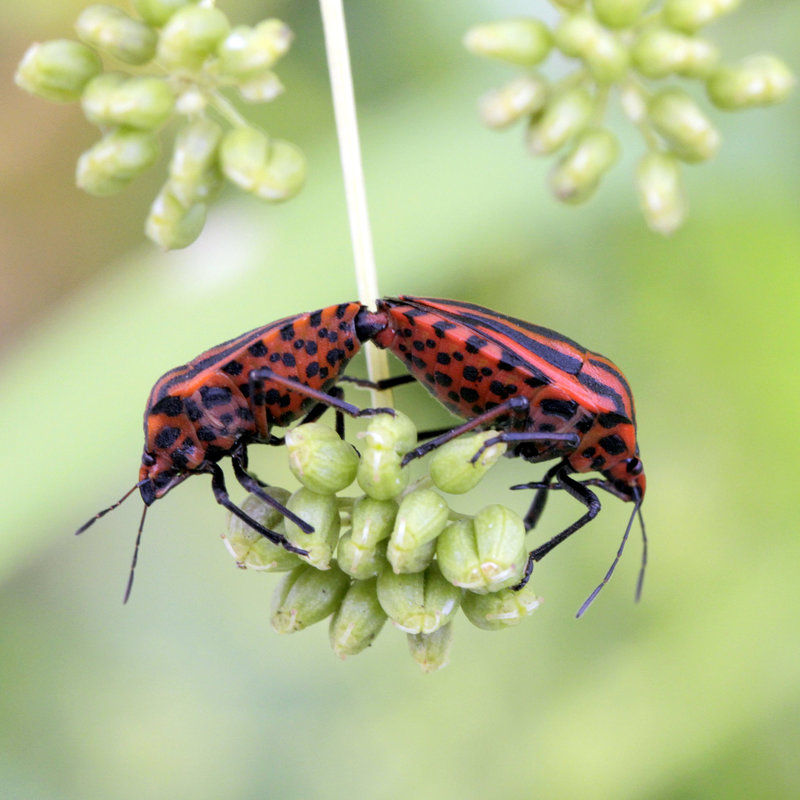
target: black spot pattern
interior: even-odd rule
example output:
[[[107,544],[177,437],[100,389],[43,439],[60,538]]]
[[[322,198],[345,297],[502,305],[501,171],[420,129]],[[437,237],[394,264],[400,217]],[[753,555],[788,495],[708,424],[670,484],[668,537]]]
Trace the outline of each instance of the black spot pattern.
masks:
[[[170,417],[178,416],[184,412],[184,405],[181,398],[167,395],[157,402],[150,410],[150,414],[163,414]]]
[[[268,350],[266,346],[263,341],[259,340],[248,347],[248,353],[252,356],[256,358],[262,358],[267,355]]]
[[[204,387],[200,389],[201,400],[203,405],[206,409],[210,409],[220,405],[231,403],[231,390],[226,387]]]
[[[167,449],[175,443],[181,434],[180,428],[171,426],[164,426],[155,437],[155,446],[159,449]]]

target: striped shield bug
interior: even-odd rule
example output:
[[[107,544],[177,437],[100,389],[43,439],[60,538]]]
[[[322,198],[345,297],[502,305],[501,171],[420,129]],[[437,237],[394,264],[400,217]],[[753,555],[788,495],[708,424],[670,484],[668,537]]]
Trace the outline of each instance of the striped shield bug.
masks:
[[[144,502],[125,599],[129,597],[147,507],[192,475],[209,474],[216,501],[271,541],[303,556],[306,551],[291,544],[284,536],[262,526],[230,500],[219,461],[229,455],[236,478],[243,487],[271,505],[308,533],[313,528],[264,491],[261,483],[247,472],[247,448],[250,443],[282,444],[284,440],[271,434],[274,426],[284,427],[305,415],[306,422],[318,418],[328,406],[354,417],[384,412],[393,413],[390,409],[361,409],[343,401],[341,391],[335,384],[351,358],[360,350],[361,342],[375,334],[375,325],[363,327],[360,320],[368,314],[362,304],[350,302],[277,320],[209,349],[186,364],[170,370],[155,383],[147,402],[144,415],[145,442],[138,482],[118,501],[97,513],[76,532],[82,533],[101,517],[118,506],[138,488]]]
[[[640,596],[648,547],[641,508],[647,482],[639,455],[633,399],[626,379],[612,361],[549,329],[465,302],[408,296],[378,300],[377,314],[361,316],[377,331],[371,336],[374,343],[395,353],[412,375],[454,414],[468,421],[435,436],[405,456],[405,464],[467,431],[491,428],[500,431],[481,448],[504,441],[509,447],[505,455],[536,463],[558,459],[540,481],[518,485],[513,489],[531,488],[537,490],[525,519],[526,530],[534,527],[542,514],[550,490],[561,489],[582,503],[587,509],[577,521],[530,552],[519,589],[526,584],[535,563],[596,516],[602,505],[590,487],[597,487],[635,505],[616,556],[603,580],[577,612],[580,617],[609,579],[620,558],[635,516],[639,515],[644,547],[635,597]],[[576,481],[571,474],[598,471],[603,477]]]

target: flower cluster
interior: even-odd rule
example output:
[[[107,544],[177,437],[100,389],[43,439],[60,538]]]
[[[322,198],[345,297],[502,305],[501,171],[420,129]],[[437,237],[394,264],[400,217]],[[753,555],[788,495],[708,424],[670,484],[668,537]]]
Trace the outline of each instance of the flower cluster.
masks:
[[[512,19],[475,26],[465,36],[465,45],[472,53],[526,68],[524,73],[486,96],[480,102],[480,116],[488,126],[499,129],[525,119],[527,148],[532,154],[543,156],[561,154],[549,175],[550,189],[556,198],[567,203],[580,203],[590,198],[619,155],[619,141],[603,124],[611,88],[617,87],[623,112],[642,134],[647,150],[636,169],[636,186],[644,216],[651,230],[666,234],[678,229],[686,216],[686,203],[681,183],[680,164],[709,160],[719,149],[720,135],[699,103],[683,88],[655,83],[666,78],[702,81],[710,101],[720,109],[735,110],[781,102],[789,94],[795,79],[784,63],[772,55],[755,55],[733,64],[722,60],[718,47],[699,33],[701,28],[734,9],[740,0],[665,0],[654,5],[653,0],[550,0],[561,14],[552,29],[538,19]],[[578,66],[555,83],[534,69],[555,50]]]
[[[103,137],[77,160],[77,186],[94,195],[103,196],[118,192],[155,163],[160,151],[158,131],[176,116],[178,121],[168,178],[153,203],[144,229],[149,237],[165,249],[185,247],[196,239],[205,223],[207,207],[225,179],[265,201],[280,201],[294,196],[304,183],[305,157],[293,143],[270,137],[247,123],[223,92],[234,88],[242,100],[253,103],[271,101],[284,90],[272,67],[287,52],[293,38],[288,26],[276,19],[267,19],[254,26],[232,26],[225,14],[208,3],[195,0],[134,0],[138,19],[111,5],[98,4],[85,7],[74,25],[79,40],[55,40],[31,45],[14,76],[18,85],[35,95],[57,102],[79,101],[88,120],[99,127]]]
[[[433,671],[447,664],[454,618],[459,609],[480,629],[497,630],[517,624],[540,604],[530,584],[517,592],[511,588],[520,582],[527,558],[524,523],[511,509],[491,504],[470,517],[452,511],[439,491],[458,495],[473,489],[505,451],[504,443],[482,447],[496,432],[489,431],[456,439],[438,449],[430,461],[429,476],[409,487],[409,470],[401,466],[402,457],[416,445],[416,430],[408,418],[399,412],[374,416],[360,442],[361,454],[328,427],[318,423],[303,424],[286,433],[289,466],[302,485],[294,493],[270,486],[265,491],[315,528],[310,535],[251,493],[241,507],[258,521],[309,552],[302,558],[267,540],[233,515],[224,542],[241,568],[286,572],[273,599],[272,627],[280,633],[293,633],[329,617],[330,645],[340,658],[359,653],[372,643],[388,619],[407,636],[412,656],[424,671]],[[336,496],[356,480],[364,494],[358,498]]]

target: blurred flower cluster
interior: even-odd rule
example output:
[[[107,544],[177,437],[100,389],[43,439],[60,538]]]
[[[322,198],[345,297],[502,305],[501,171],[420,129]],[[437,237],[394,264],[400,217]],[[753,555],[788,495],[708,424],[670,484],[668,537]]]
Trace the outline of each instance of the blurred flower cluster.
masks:
[[[550,0],[561,14],[552,28],[538,19],[524,18],[499,21],[475,26],[465,36],[464,45],[473,53],[525,68],[525,72],[482,98],[479,112],[486,125],[499,129],[524,119],[527,149],[536,156],[560,155],[549,175],[550,189],[556,198],[567,203],[580,203],[591,197],[602,178],[619,157],[620,143],[604,124],[610,93],[616,88],[624,113],[640,132],[647,150],[636,169],[636,186],[644,216],[651,230],[666,234],[679,228],[687,213],[680,171],[681,165],[707,161],[717,152],[722,139],[701,105],[682,87],[690,81],[700,81],[713,106],[727,111],[779,103],[789,94],[795,79],[784,63],[773,55],[753,55],[733,64],[724,61],[717,46],[701,34],[701,28],[738,7],[738,0]],[[556,51],[568,59],[573,71],[553,82],[534,69]],[[682,79],[682,86],[658,84],[663,79]]]
[[[119,192],[157,160],[160,151],[159,130],[172,121],[175,135],[167,179],[153,203],[145,227],[148,236],[165,249],[185,247],[197,238],[205,222],[207,207],[225,179],[263,200],[278,201],[292,197],[302,186],[306,171],[304,155],[293,143],[273,138],[249,124],[222,92],[232,88],[244,102],[270,102],[284,90],[272,67],[288,51],[293,37],[287,25],[276,19],[267,19],[254,26],[231,26],[227,16],[210,3],[194,0],[133,0],[137,18],[112,5],[98,4],[87,6],[74,23],[78,40],[55,40],[31,45],[18,67],[15,78],[19,87],[46,99],[59,102],[80,101],[85,117],[99,128],[103,137],[77,160],[77,186],[99,197]]]
[[[331,647],[341,658],[358,653],[371,644],[388,620],[407,635],[411,655],[424,671],[433,671],[448,663],[454,617],[460,608],[474,625],[490,631],[516,625],[541,603],[529,583],[517,591],[527,559],[524,523],[518,515],[501,505],[489,505],[471,517],[452,511],[439,491],[460,495],[475,487],[506,450],[505,444],[485,445],[497,432],[489,431],[456,439],[438,449],[430,460],[429,475],[409,487],[409,470],[401,465],[403,456],[416,446],[417,434],[412,422],[401,412],[374,416],[360,440],[360,454],[332,429],[319,423],[302,424],[286,433],[289,466],[302,485],[296,492],[269,486],[267,492],[315,529],[310,535],[251,493],[242,508],[264,526],[283,534],[291,543],[309,551],[307,556],[298,556],[271,542],[231,514],[225,544],[241,568],[287,572],[274,594],[271,622],[279,633],[293,633],[328,618]],[[356,480],[364,494],[357,498],[336,496]]]

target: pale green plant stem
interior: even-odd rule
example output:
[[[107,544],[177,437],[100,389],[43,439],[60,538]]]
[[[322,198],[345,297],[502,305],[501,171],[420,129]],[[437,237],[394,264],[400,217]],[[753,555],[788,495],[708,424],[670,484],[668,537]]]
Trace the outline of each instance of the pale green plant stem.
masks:
[[[320,0],[335,115],[353,248],[356,279],[360,303],[372,306],[379,295],[373,245],[369,221],[348,45],[342,0]],[[378,381],[389,376],[387,353],[368,342],[365,346],[368,374],[370,381]],[[392,404],[391,392],[370,390],[372,406],[387,406]]]

